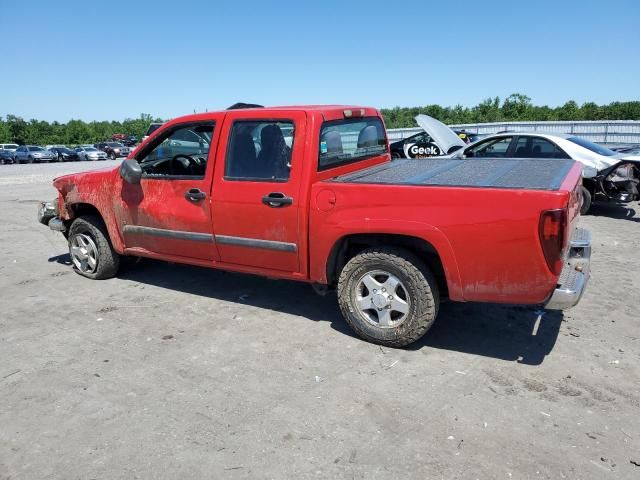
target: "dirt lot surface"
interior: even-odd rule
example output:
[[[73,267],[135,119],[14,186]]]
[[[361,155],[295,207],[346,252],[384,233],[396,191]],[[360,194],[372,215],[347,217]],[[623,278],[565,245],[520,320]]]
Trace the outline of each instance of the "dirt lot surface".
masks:
[[[578,307],[563,314],[496,305],[444,304],[432,332],[408,350],[391,350],[366,343],[352,336],[341,318],[333,295],[319,297],[306,285],[145,260],[107,281],[89,281],[72,272],[63,236],[36,223],[36,201],[55,197],[49,180],[61,173],[96,167],[91,163],[0,166],[0,410],[0,479],[350,478],[577,479],[640,479],[640,215],[637,201],[627,207],[601,205],[580,222],[594,233],[592,284]]]

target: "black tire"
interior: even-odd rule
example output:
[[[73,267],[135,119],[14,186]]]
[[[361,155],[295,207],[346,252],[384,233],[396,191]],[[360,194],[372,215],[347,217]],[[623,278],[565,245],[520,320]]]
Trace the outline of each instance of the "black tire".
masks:
[[[410,252],[400,249],[388,247],[374,247],[363,251],[349,260],[340,274],[337,290],[339,306],[347,323],[359,337],[371,342],[391,347],[401,347],[411,344],[423,336],[433,324],[437,315],[439,304],[439,293],[436,281],[424,262]],[[397,278],[401,283],[407,297],[408,311],[405,319],[395,326],[382,327],[366,320],[367,315],[357,306],[359,283],[368,272],[387,272]]]
[[[73,222],[69,230],[68,241],[73,268],[79,274],[88,278],[99,280],[111,278],[117,274],[119,267],[120,257],[113,248],[105,225],[101,218],[95,215],[87,215],[76,218]],[[79,235],[83,235],[88,236],[92,239],[97,250],[97,263],[94,271],[90,272],[85,272],[78,268],[73,259],[72,247],[75,237]]]
[[[589,190],[583,186],[581,187],[582,193],[582,203],[580,209],[580,214],[582,215],[586,215],[589,211],[592,205],[592,196]]]
[[[391,155],[391,159],[393,160],[402,158],[400,154],[396,152],[392,152]]]
[[[28,157],[27,162],[29,164],[33,164],[34,162],[34,161],[33,157]]]
[[[109,158],[112,160],[116,160],[117,158],[116,154],[113,152],[112,152],[109,154]]]

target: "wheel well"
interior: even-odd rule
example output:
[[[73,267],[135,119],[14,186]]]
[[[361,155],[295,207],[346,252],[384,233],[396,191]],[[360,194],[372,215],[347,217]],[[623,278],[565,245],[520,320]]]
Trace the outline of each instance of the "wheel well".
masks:
[[[342,269],[349,260],[365,249],[376,246],[392,246],[402,248],[413,253],[423,260],[437,281],[441,296],[448,297],[448,287],[441,259],[435,247],[423,239],[409,236],[390,234],[357,234],[344,237],[337,242],[332,249],[327,264],[327,281],[330,286],[335,286]]]
[[[593,197],[595,194],[596,187],[596,183],[593,178],[589,178],[587,179],[583,179],[583,187],[587,189],[591,194]]]
[[[78,203],[67,206],[67,210],[70,214],[69,224],[75,219],[82,216],[91,215],[95,215],[102,219],[102,216],[98,210],[95,206],[87,203]]]

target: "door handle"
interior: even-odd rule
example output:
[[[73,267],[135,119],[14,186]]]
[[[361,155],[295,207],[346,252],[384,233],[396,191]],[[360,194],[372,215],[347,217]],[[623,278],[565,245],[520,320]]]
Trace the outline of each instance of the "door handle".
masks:
[[[197,188],[192,188],[185,193],[185,198],[190,201],[195,202],[197,202],[206,198],[206,194],[204,192]]]
[[[289,197],[282,193],[278,192],[272,192],[262,198],[262,203],[272,208],[278,208],[289,205],[293,204],[293,198]]]

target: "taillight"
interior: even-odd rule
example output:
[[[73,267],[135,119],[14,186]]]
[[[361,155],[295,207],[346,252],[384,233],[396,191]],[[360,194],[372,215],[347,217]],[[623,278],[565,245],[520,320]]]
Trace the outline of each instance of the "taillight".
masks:
[[[565,245],[566,227],[566,214],[565,210],[558,210],[551,210],[545,211],[541,214],[539,226],[539,237],[546,262],[551,272],[556,275],[560,275],[563,265],[562,253]]]

